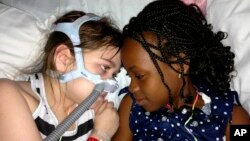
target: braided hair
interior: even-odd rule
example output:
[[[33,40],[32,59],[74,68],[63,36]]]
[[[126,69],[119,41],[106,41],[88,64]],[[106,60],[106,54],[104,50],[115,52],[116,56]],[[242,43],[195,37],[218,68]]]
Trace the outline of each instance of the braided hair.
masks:
[[[129,37],[141,43],[144,49],[146,50],[160,75],[163,83],[168,89],[170,96],[170,105],[172,101],[171,91],[164,79],[164,75],[157,62],[157,60],[161,61],[169,65],[171,68],[182,76],[189,76],[193,84],[197,84],[202,83],[216,88],[221,91],[225,91],[229,89],[232,76],[230,73],[234,70],[234,59],[235,55],[230,50],[230,46],[224,46],[221,42],[221,40],[226,38],[227,34],[221,31],[217,32],[216,34],[212,32],[212,26],[208,24],[204,16],[198,6],[194,4],[188,5],[184,4],[182,1],[176,0],[156,0],[147,5],[136,17],[131,18],[128,24],[124,27],[123,32],[124,37]],[[156,35],[157,39],[157,45],[153,45],[147,42],[142,32],[150,32]],[[183,84],[179,94],[184,99],[183,90],[186,83],[184,78],[182,77]],[[181,70],[176,70],[172,65],[177,63],[181,65]],[[184,64],[190,66],[189,72],[184,74]],[[157,49],[161,54],[160,56],[154,53],[151,49]],[[185,54],[185,57],[181,56],[180,54]],[[170,59],[174,57],[177,60]]]

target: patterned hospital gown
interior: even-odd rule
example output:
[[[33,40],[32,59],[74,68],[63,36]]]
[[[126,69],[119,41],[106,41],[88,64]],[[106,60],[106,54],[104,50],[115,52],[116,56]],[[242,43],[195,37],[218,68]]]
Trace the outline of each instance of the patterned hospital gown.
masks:
[[[231,121],[232,111],[234,100],[234,95],[238,93],[228,90],[227,92],[221,93],[217,91],[204,86],[197,86],[198,91],[203,93],[211,99],[210,103],[206,105],[207,110],[195,108],[192,117],[188,122],[188,120],[191,115],[192,111],[192,107],[188,106],[184,106],[180,108],[180,110],[170,113],[166,108],[162,108],[155,112],[147,112],[141,107],[134,102],[133,103],[130,114],[130,128],[133,133],[133,140],[136,141],[193,141],[197,140],[200,141],[222,141],[225,134],[225,129],[228,121]]]

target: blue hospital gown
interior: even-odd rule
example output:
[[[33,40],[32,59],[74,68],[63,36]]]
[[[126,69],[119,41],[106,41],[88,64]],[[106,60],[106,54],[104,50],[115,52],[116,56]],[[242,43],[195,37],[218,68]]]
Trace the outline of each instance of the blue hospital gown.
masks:
[[[209,104],[210,112],[209,114],[198,108],[194,109],[192,118],[185,126],[185,123],[189,118],[192,112],[192,107],[188,106],[182,106],[179,110],[172,113],[168,112],[167,108],[162,108],[155,112],[147,112],[140,106],[135,103],[135,100],[133,103],[130,114],[130,128],[133,134],[133,140],[136,141],[193,141],[196,139],[199,141],[222,141],[225,135],[225,131],[228,121],[231,121],[233,105],[234,101],[234,95],[238,93],[234,91],[227,90],[229,91],[222,93],[204,86],[197,86],[198,91],[203,93],[207,95],[211,99],[211,103]]]

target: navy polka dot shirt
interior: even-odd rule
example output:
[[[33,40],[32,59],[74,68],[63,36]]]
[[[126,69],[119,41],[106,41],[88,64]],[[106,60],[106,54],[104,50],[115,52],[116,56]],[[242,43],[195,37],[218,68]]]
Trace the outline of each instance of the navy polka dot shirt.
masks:
[[[192,113],[192,107],[188,106],[183,106],[177,111],[170,113],[166,108],[162,108],[155,112],[148,112],[138,105],[137,105],[134,100],[130,114],[130,127],[133,134],[133,141],[165,141],[169,140],[174,141],[194,141],[198,140],[205,141],[222,141],[225,135],[225,131],[228,121],[231,121],[232,111],[234,100],[234,95],[238,93],[229,90],[226,92],[222,93],[204,86],[197,86],[198,92],[206,95],[211,100],[201,109],[195,108],[193,112],[192,118],[190,118]]]

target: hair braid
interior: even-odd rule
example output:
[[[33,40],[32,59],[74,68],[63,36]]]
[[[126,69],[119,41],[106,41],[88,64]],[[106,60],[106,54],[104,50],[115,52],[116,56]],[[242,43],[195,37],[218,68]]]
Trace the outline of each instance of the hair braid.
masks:
[[[129,24],[124,27],[123,33],[125,37],[130,37],[140,42],[149,55],[157,70],[158,71],[162,81],[167,88],[171,96],[171,91],[164,79],[164,75],[157,62],[159,60],[169,65],[173,70],[182,75],[190,76],[192,83],[203,83],[215,87],[223,91],[228,89],[231,78],[230,74],[234,69],[234,54],[230,51],[230,47],[225,47],[220,41],[225,38],[225,33],[221,32],[214,34],[211,29],[211,25],[208,24],[204,16],[197,5],[192,4],[188,6],[181,1],[177,0],[156,0],[148,5],[135,17],[130,20]],[[150,32],[156,35],[158,41],[157,46],[147,43],[143,35],[144,32]],[[190,67],[189,73],[184,74],[183,64],[189,65]],[[176,64],[176,63],[180,64],[181,70],[179,71],[173,68],[172,64]],[[183,99],[183,89],[186,83],[183,78],[183,83],[180,94]],[[152,52],[152,48],[160,51],[161,55],[160,56]],[[180,56],[181,53],[186,55],[184,57]],[[173,57],[177,59],[174,62],[172,59]]]

